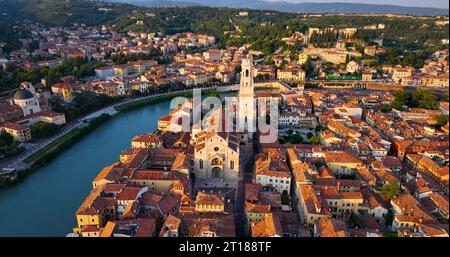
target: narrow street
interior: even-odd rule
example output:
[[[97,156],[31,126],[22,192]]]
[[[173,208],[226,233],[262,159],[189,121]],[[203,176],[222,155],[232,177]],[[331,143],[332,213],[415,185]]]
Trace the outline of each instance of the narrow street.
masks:
[[[244,205],[245,199],[245,183],[251,183],[253,175],[254,158],[252,157],[247,163],[244,170],[243,179],[239,182],[235,206],[235,216],[236,230],[236,234],[238,237],[242,237],[246,236],[245,229],[246,226]]]
[[[245,183],[251,183],[253,178],[254,160],[254,154],[250,154],[250,157],[246,163],[243,174],[243,179],[239,182],[238,187],[235,205],[235,213],[236,235],[238,237],[242,237],[246,236],[246,224],[244,204],[245,202]],[[257,145],[256,142],[253,146],[254,153],[257,153]]]

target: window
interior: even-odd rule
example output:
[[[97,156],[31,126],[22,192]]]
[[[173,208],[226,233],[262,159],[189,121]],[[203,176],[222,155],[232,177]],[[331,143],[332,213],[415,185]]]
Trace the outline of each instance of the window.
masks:
[[[230,161],[230,167],[233,171],[234,167],[234,161]]]
[[[248,77],[249,77],[249,72],[248,68],[245,72],[245,76]]]
[[[200,169],[203,169],[203,160],[200,160],[199,163]]]

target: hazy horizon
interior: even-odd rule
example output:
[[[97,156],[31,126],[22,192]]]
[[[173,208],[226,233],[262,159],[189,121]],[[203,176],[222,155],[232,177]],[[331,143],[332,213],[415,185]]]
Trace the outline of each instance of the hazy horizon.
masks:
[[[449,9],[449,2],[446,0],[428,0],[424,1],[420,0],[376,0],[378,1],[370,0],[263,0],[261,1],[274,2],[279,2],[302,3],[360,3],[365,4],[388,5],[392,5],[410,7],[425,7],[438,8]],[[140,2],[151,1],[153,0],[108,0],[115,2]],[[168,1],[179,1],[196,2],[196,0],[165,0]]]
[[[418,0],[376,0],[378,1],[370,0],[262,0],[264,1],[273,2],[277,2],[282,1],[296,3],[333,3],[337,2],[348,3],[356,3],[373,4],[384,5],[382,4],[390,5],[394,5],[412,7],[427,7],[440,8],[449,9],[449,2],[446,0],[428,0],[424,1]]]

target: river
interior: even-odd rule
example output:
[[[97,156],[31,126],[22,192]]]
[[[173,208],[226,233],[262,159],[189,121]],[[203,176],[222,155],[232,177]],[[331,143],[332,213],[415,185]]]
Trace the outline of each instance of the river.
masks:
[[[168,113],[170,101],[165,101],[118,115],[89,134],[52,161],[29,176],[21,184],[0,191],[0,236],[36,236],[61,237],[71,232],[76,223],[75,211],[92,189],[92,181],[102,168],[118,160],[120,152],[131,147],[131,138],[136,135],[150,132],[157,128],[157,119]]]

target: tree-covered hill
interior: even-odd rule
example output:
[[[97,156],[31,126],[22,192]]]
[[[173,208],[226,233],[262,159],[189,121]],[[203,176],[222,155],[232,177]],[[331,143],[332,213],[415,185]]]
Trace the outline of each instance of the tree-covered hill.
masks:
[[[172,33],[190,31],[196,33],[205,33],[216,36],[221,45],[234,45],[251,44],[253,49],[269,53],[284,44],[280,39],[289,35],[296,31],[306,32],[309,26],[322,28],[331,27],[341,28],[348,27],[355,27],[360,28],[366,25],[383,23],[387,26],[382,30],[360,30],[357,36],[366,40],[373,38],[383,38],[392,55],[401,54],[404,50],[413,51],[426,49],[427,53],[441,47],[441,39],[448,38],[448,26],[439,26],[435,24],[436,17],[367,16],[330,14],[316,15],[309,15],[294,13],[286,13],[274,11],[206,7],[196,6],[169,8],[141,7],[132,5],[99,1],[75,0],[2,0],[0,4],[0,13],[5,14],[0,17],[1,31],[0,41],[5,41],[4,38],[11,40],[11,23],[25,19],[31,19],[47,25],[71,26],[75,23],[84,23],[88,25],[109,25],[118,32],[136,31]],[[249,16],[242,17],[237,14],[243,10],[249,11]],[[235,25],[239,26],[240,32],[236,31]]]
[[[108,23],[120,16],[129,13],[137,7],[125,4],[119,4],[95,1],[73,0],[3,0],[0,4],[0,9],[3,13],[4,6],[15,6],[9,16],[13,20],[30,19],[35,20],[48,25],[57,25],[68,26],[75,22],[78,23],[84,23],[87,25],[98,25],[104,23]]]

